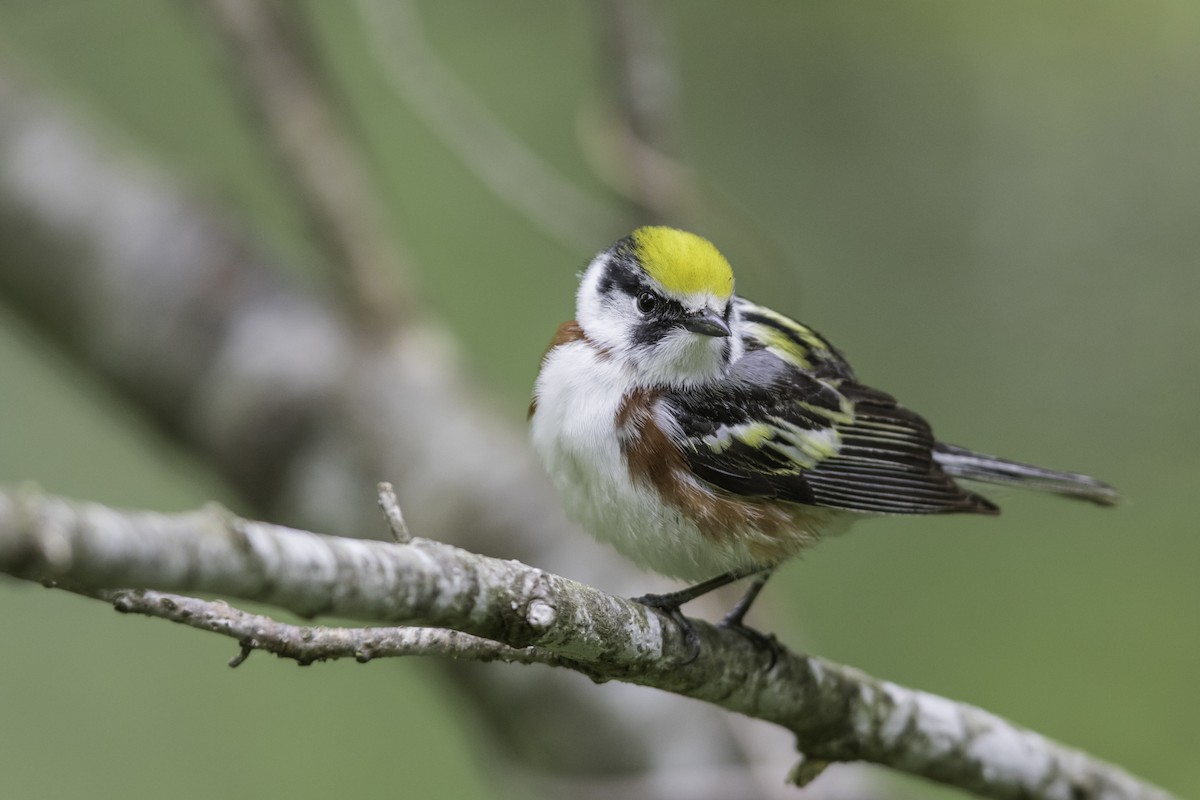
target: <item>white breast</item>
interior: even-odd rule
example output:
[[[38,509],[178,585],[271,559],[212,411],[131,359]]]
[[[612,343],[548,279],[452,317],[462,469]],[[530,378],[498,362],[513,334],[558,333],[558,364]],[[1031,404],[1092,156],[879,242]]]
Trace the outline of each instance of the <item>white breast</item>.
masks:
[[[672,508],[663,505],[654,489],[631,482],[614,424],[631,377],[616,359],[601,357],[587,342],[575,341],[553,348],[545,359],[535,387],[536,410],[531,423],[533,445],[558,491],[568,515],[596,538],[609,543],[638,564],[662,574],[695,582],[750,565],[753,561],[739,544],[719,545],[701,535],[698,529]]]

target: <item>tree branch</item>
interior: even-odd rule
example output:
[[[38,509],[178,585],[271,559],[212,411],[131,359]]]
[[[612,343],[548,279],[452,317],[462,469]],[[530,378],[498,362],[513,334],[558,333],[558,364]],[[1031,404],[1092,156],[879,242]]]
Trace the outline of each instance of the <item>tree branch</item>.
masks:
[[[380,627],[358,628],[293,625],[237,609],[220,600],[214,601],[150,590],[83,590],[61,585],[65,589],[110,603],[118,612],[137,614],[163,619],[236,639],[243,649],[230,663],[231,667],[239,666],[250,652],[259,650],[292,660],[303,666],[320,661],[353,658],[361,663],[380,658],[418,655],[481,661],[499,660],[507,663],[564,665],[564,660],[538,647],[514,648],[492,640],[443,628],[405,627]]]
[[[60,582],[89,593],[130,586],[220,594],[274,605],[304,616],[327,614],[370,621],[445,628],[479,638],[452,642],[452,634],[332,633],[330,629],[301,629],[215,606],[157,594],[120,592],[107,596],[119,609],[146,612],[238,637],[245,650],[260,634],[284,655],[315,652],[302,641],[321,639],[335,652],[364,653],[365,641],[389,642],[398,654],[426,653],[474,658],[558,662],[598,680],[618,680],[658,688],[777,724],[792,732],[804,757],[791,778],[799,784],[814,779],[829,762],[867,760],[997,799],[1169,798],[1166,793],[1120,770],[977,708],[876,679],[848,667],[763,644],[733,631],[696,622],[703,649],[692,662],[688,643],[668,617],[636,603],[514,561],[493,559],[423,538],[400,544],[328,536],[242,519],[218,507],[177,515],[119,511],[95,504],[78,504],[29,491],[0,493],[0,571],[29,580]]]

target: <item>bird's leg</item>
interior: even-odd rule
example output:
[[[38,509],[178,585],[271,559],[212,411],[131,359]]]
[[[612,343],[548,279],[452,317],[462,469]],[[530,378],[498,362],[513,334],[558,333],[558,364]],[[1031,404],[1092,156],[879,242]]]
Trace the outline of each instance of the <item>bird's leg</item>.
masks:
[[[681,590],[664,594],[649,594],[634,598],[634,602],[664,611],[677,610],[683,605],[703,595],[748,576],[753,572],[728,572]]]
[[[680,627],[691,650],[691,654],[685,663],[690,663],[698,656],[700,648],[699,636],[693,624],[681,613],[681,606],[707,593],[755,573],[731,571],[678,591],[664,594],[648,594],[633,598],[633,601],[666,614]],[[754,597],[748,591],[749,602],[744,598],[737,606],[745,604],[747,610]],[[752,586],[751,590],[755,596],[758,590]],[[761,583],[757,580],[755,584],[761,590]],[[766,582],[763,577],[760,582]]]
[[[720,627],[736,630],[756,644],[761,645],[770,651],[771,659],[768,670],[774,665],[781,647],[773,634],[765,634],[744,624],[744,618],[765,584],[774,572],[772,568],[759,573],[735,606],[719,623]]]
[[[767,581],[773,575],[773,570],[769,569],[758,574],[746,591],[731,611],[719,623],[722,627],[739,628],[745,628],[744,618]]]

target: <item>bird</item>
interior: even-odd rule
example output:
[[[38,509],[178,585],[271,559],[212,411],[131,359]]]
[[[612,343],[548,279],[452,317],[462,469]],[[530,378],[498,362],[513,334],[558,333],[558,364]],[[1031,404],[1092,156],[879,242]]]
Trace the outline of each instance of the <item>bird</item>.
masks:
[[[747,591],[719,624],[753,633],[743,620],[774,569],[826,537],[841,533],[861,519],[893,515],[999,514],[999,506],[959,481],[1014,485],[1110,506],[1119,500],[1114,487],[1087,475],[1047,469],[937,441],[928,422],[885,392],[861,383],[843,354],[813,328],[735,294],[731,264],[708,239],[673,227],[642,226],[598,254],[583,271],[577,292],[575,318],[560,325],[540,363],[528,414],[532,444],[569,516],[587,532],[650,571],[692,584],[683,590],[633,598],[676,619],[696,651],[698,635],[680,606],[721,586],[753,576]]]

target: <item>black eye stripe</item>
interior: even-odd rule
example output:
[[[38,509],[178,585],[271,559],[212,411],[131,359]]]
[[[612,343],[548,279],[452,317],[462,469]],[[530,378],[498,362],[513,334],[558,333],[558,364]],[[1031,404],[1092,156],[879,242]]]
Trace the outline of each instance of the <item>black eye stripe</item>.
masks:
[[[623,261],[615,258],[610,260],[603,272],[598,283],[598,290],[603,295],[608,295],[617,290],[632,297],[644,287],[636,269]]]
[[[656,335],[661,336],[688,313],[679,301],[661,295],[636,264],[618,250],[609,260],[598,282],[598,290],[601,295],[609,298],[609,303],[618,294],[626,296],[636,304],[640,295],[645,292],[655,297],[655,307],[649,312],[641,312],[661,322]],[[727,322],[732,314],[732,300],[724,308],[724,316]]]
[[[673,322],[664,320],[654,315],[634,327],[632,331],[632,340],[635,345],[644,346],[653,345],[662,340],[675,326]]]
[[[678,319],[683,317],[687,313],[681,303],[675,300],[667,298],[660,298],[660,307],[664,315],[672,319]]]

